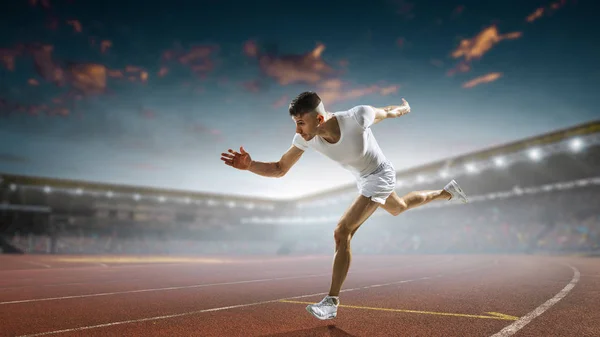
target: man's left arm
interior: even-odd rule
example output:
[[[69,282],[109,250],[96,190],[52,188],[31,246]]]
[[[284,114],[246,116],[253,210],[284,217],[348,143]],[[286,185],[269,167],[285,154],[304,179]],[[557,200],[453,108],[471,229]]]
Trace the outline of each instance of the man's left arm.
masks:
[[[410,106],[407,101],[403,97],[401,105],[395,105],[378,108],[373,106],[375,113],[375,117],[373,123],[373,125],[385,119],[399,117],[409,113],[411,110]]]

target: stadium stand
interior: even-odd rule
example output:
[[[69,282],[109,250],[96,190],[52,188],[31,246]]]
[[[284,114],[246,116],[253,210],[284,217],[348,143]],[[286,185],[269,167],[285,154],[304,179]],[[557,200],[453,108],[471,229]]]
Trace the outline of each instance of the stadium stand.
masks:
[[[356,193],[355,187],[350,185],[289,201],[199,193],[2,174],[0,184],[0,220],[3,251],[32,253],[121,254],[330,254],[333,249],[332,233],[336,222]],[[362,227],[353,242],[353,250],[364,254],[463,253],[510,253],[535,252],[539,253],[594,252],[600,248],[600,120],[398,172],[397,194],[403,194],[413,190],[438,189],[450,179],[457,179],[470,198],[470,204],[434,203],[394,217],[380,210]]]

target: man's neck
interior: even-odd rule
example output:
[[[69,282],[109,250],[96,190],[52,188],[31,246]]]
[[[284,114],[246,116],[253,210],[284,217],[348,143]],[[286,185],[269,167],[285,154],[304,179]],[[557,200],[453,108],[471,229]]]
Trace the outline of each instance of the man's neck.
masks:
[[[329,114],[327,118],[319,127],[317,134],[319,136],[329,143],[333,144],[338,142],[341,136],[341,132],[340,129],[339,124],[336,117]]]

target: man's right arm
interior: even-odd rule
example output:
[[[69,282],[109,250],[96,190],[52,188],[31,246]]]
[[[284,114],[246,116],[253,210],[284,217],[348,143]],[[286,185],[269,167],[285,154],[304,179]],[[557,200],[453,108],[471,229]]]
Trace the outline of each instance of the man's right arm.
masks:
[[[252,161],[248,169],[250,171],[255,174],[267,177],[274,177],[276,178],[283,177],[300,158],[304,152],[304,151],[293,145],[283,155],[278,162],[264,162]]]

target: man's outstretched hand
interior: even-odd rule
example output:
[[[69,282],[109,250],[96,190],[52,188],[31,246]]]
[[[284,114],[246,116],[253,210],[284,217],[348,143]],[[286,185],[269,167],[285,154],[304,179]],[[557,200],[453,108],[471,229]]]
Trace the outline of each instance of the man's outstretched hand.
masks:
[[[248,170],[252,161],[250,155],[245,151],[243,147],[240,147],[240,151],[239,153],[231,149],[228,150],[229,153],[221,153],[221,160],[223,160],[225,164],[241,170]]]

